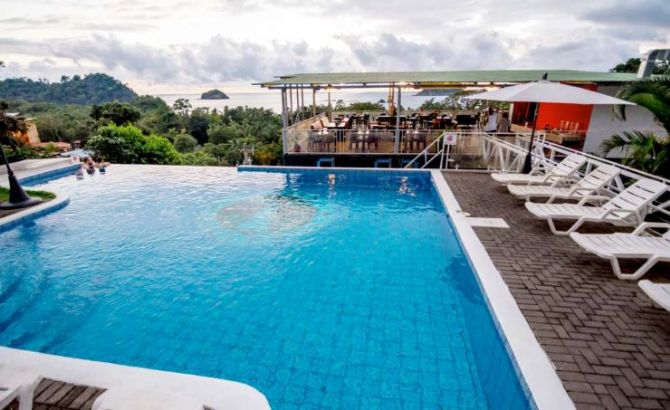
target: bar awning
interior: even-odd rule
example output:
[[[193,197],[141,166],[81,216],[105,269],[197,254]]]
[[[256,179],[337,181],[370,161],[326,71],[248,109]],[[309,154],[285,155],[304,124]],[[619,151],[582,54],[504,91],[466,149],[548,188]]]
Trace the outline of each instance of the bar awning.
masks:
[[[297,88],[363,88],[388,87],[392,85],[419,88],[451,88],[473,86],[490,86],[515,84],[539,80],[546,72],[553,81],[576,83],[617,84],[635,81],[637,77],[635,73],[618,73],[571,70],[464,70],[460,71],[391,72],[350,72],[328,73],[303,73],[283,75],[274,80],[254,84],[271,89],[288,87]]]

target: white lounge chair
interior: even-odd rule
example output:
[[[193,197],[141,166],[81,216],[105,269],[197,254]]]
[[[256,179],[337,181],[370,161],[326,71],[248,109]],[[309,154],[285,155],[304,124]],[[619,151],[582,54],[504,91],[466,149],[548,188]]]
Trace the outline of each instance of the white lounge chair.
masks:
[[[540,173],[539,169],[532,170],[529,174],[515,173],[492,173],[491,177],[496,181],[503,184],[550,184],[570,178],[579,170],[587,160],[583,155],[575,154],[570,154],[559,163],[545,173]]]
[[[557,199],[569,200],[572,199],[580,199],[589,195],[597,194],[599,190],[608,185],[620,172],[616,167],[608,165],[601,165],[583,178],[571,186],[559,186],[559,184],[545,185],[520,185],[510,184],[507,186],[510,193],[531,202],[531,198],[549,198],[547,203],[551,203]]]
[[[669,311],[670,311],[670,284],[663,283],[663,284],[654,283],[648,280],[642,280],[637,284],[644,292],[648,296],[656,303],[660,306]]]
[[[573,233],[569,236],[580,246],[586,250],[610,261],[615,275],[620,279],[633,280],[640,278],[658,262],[670,261],[670,224],[646,222],[640,225],[631,233],[595,234],[587,234]],[[619,263],[619,259],[645,259],[646,261],[634,273],[622,273]],[[643,235],[648,228],[661,228],[667,230],[662,237]]]
[[[526,208],[536,217],[547,221],[552,232],[557,235],[567,235],[575,231],[586,222],[601,222],[621,226],[634,226],[643,222],[645,212],[647,207],[668,188],[664,183],[648,179],[641,179],[625,189],[613,198],[595,195],[585,197],[576,204],[542,204],[530,202],[525,203]],[[577,220],[566,231],[560,231],[555,228],[554,220]],[[602,206],[588,206],[584,204],[607,200]]]
[[[10,368],[6,366],[0,366],[0,409],[4,409],[17,398],[19,402],[19,410],[32,410],[34,391],[42,378],[36,374]]]

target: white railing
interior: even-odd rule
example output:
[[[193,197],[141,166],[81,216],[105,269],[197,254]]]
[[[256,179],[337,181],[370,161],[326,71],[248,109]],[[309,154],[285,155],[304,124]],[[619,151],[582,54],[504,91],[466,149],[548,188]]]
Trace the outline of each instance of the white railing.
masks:
[[[585,166],[578,172],[582,177],[597,167],[606,164],[617,168],[619,173],[602,193],[611,197],[619,193],[633,182],[644,178],[659,181],[667,185],[670,191],[670,180],[597,156],[547,141],[540,135],[533,144],[532,163],[535,168],[548,168],[552,167],[570,154],[578,154],[584,156],[587,160]],[[520,172],[528,150],[528,136],[523,134],[516,134],[514,143],[494,134],[483,134],[482,139],[482,156],[489,170],[498,170],[504,172]],[[667,197],[670,193],[666,194],[652,204],[649,211],[655,211],[663,215],[663,219],[670,218],[670,198]]]

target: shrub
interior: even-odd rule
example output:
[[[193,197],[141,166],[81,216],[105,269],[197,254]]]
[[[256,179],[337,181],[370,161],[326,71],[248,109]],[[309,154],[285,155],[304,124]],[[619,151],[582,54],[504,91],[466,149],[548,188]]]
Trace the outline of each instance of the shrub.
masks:
[[[184,153],[193,152],[198,145],[197,140],[192,136],[188,134],[183,133],[175,135],[173,141],[174,146],[179,153]]]

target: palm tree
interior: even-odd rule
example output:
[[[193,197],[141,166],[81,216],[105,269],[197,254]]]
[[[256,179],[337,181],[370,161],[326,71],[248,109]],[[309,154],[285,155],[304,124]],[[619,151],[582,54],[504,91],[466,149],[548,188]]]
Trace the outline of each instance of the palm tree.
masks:
[[[621,149],[626,156],[623,163],[641,170],[670,178],[670,140],[668,136],[662,137],[657,135],[653,132],[643,131],[627,131],[612,136],[601,143],[601,152],[605,155],[616,149]],[[666,130],[666,134],[670,135],[670,76],[666,76],[634,82],[624,87],[617,93],[617,97],[633,102],[647,109],[653,114],[656,121]],[[613,107],[615,116],[622,120],[626,119],[625,105]]]
[[[634,103],[649,110],[654,116],[657,122],[670,134],[670,76],[665,76],[633,82],[621,88],[617,94],[617,97]],[[622,120],[626,120],[625,109],[626,106],[622,105],[613,107],[616,116]]]

